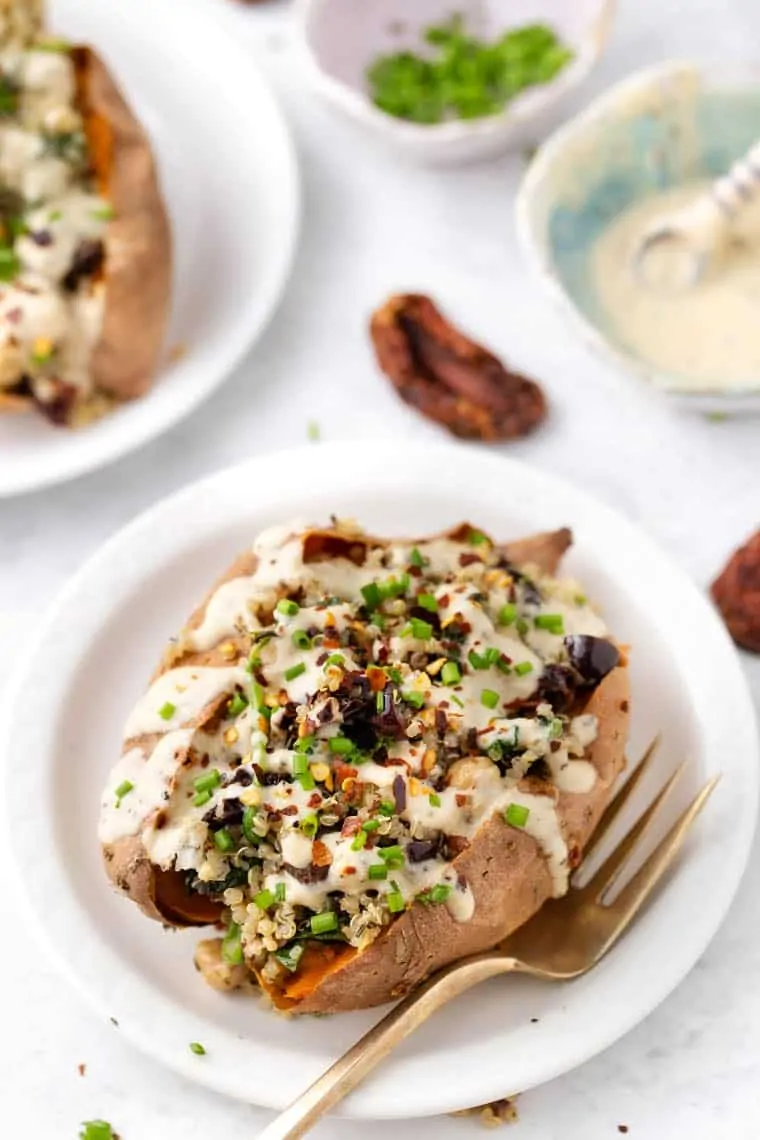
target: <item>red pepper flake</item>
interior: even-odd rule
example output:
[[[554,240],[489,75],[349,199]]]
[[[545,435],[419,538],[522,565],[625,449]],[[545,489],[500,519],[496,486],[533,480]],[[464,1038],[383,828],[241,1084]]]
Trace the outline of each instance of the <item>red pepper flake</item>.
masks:
[[[447,608],[450,602],[449,594],[444,594],[438,598],[439,608]]]
[[[455,797],[456,802],[457,806],[462,807],[466,806],[470,798],[467,794],[457,793]]]
[[[323,646],[327,649],[340,649],[342,646],[340,639],[336,637],[331,637],[325,636],[323,640]]]
[[[80,1076],[83,1077],[86,1075],[86,1063],[79,1063],[77,1066],[77,1070]]]
[[[463,552],[459,557],[459,565],[464,568],[476,563],[482,563],[482,559],[477,554],[470,552]]]
[[[290,816],[294,815],[298,813],[298,809],[297,805],[293,804],[281,810],[281,816]]]
[[[317,807],[321,805],[322,801],[322,796],[318,792],[314,792],[309,798],[307,802],[307,806],[312,807]]]
[[[358,770],[355,768],[343,763],[337,763],[334,768],[334,773],[336,784],[340,785],[345,779],[354,778],[358,775]]]
[[[376,693],[383,690],[387,683],[388,678],[384,670],[373,665],[367,668],[366,673],[367,679],[370,685],[372,692]]]
[[[356,867],[350,866],[345,866],[340,874],[343,876],[348,876],[356,874]]]
[[[361,828],[361,821],[357,815],[346,819],[343,824],[341,830],[341,835],[344,837],[349,837],[355,835]]]

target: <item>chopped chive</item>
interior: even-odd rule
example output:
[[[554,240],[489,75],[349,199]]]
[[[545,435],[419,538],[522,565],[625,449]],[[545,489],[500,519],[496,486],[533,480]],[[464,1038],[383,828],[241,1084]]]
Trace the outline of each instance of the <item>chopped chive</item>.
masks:
[[[269,889],[263,889],[254,896],[253,901],[256,906],[265,911],[271,908],[275,901],[275,896]]]
[[[312,641],[308,634],[303,630],[296,630],[292,636],[292,642],[295,647],[302,650],[309,650],[312,646]]]
[[[256,814],[255,808],[251,806],[247,806],[243,814],[242,826],[244,835],[247,841],[253,845],[257,845],[261,842],[261,838],[255,830],[254,825]]]
[[[201,1056],[206,1054],[206,1049],[201,1043],[197,1042],[192,1042],[189,1046],[190,1050],[195,1054]]]
[[[307,838],[313,838],[316,836],[319,826],[319,820],[317,814],[310,814],[302,819],[300,826],[303,833]]]
[[[294,616],[299,612],[300,608],[298,603],[290,599],[281,599],[276,606],[276,611],[284,616]]]
[[[507,674],[511,673],[512,669],[508,661],[501,655],[496,663],[496,666],[502,673]]]
[[[370,881],[374,881],[385,880],[388,876],[388,868],[385,864],[382,863],[378,864],[371,864],[368,868],[368,877]]]
[[[94,209],[91,212],[92,217],[96,220],[108,221],[113,219],[115,216],[115,211],[113,205],[106,203],[101,206]]]
[[[115,1140],[115,1135],[111,1125],[107,1121],[101,1120],[93,1120],[82,1123],[82,1130],[79,1134],[79,1140]]]
[[[194,806],[199,807],[203,806],[212,799],[211,791],[206,790],[201,792],[200,792],[194,797],[193,802]]]
[[[221,784],[221,775],[218,769],[211,769],[194,780],[194,789],[198,792],[210,792]]]
[[[313,791],[316,787],[316,783],[313,775],[310,769],[298,775],[298,782],[304,791]]]
[[[300,738],[297,742],[295,748],[296,752],[301,753],[307,753],[311,751],[315,743],[315,737],[312,733],[308,735]]]
[[[375,610],[379,608],[383,600],[382,592],[379,586],[376,582],[370,582],[361,588],[361,593],[368,610]]]
[[[514,667],[514,672],[519,676],[527,675],[533,671],[533,663],[526,661],[517,663]]]
[[[441,672],[441,678],[444,685],[455,685],[461,681],[461,673],[459,667],[455,661],[447,661],[444,665]]]
[[[341,654],[337,653],[333,653],[325,660],[325,667],[334,665],[341,666],[345,664],[345,657]]]
[[[362,825],[362,830],[366,832],[372,832],[377,831],[380,826],[380,821],[374,819],[370,819],[365,821]]]
[[[409,588],[410,584],[410,578],[407,573],[403,573],[397,580],[394,576],[381,585],[380,589],[385,598],[397,598],[405,595]]]
[[[287,669],[284,674],[284,677],[287,682],[294,680],[306,672],[306,664],[300,661],[299,663]]]
[[[296,777],[301,776],[309,770],[309,756],[304,752],[297,752],[293,760],[293,772]]]
[[[332,911],[325,911],[311,916],[310,921],[310,926],[312,934],[321,934],[330,932],[338,929],[338,916]]]
[[[477,670],[481,670],[487,668],[487,663],[484,657],[473,649],[468,654],[468,661],[472,667]]]
[[[251,703],[260,714],[266,715],[267,711],[267,707],[264,703],[265,692],[262,685],[255,681],[251,684]]]
[[[404,862],[404,852],[400,845],[397,844],[377,849],[379,857],[388,865],[402,866]]]
[[[417,900],[425,905],[439,905],[445,903],[449,897],[452,891],[452,887],[448,884],[440,883],[417,896]]]
[[[517,615],[517,604],[509,602],[501,607],[498,614],[497,619],[499,625],[508,626],[515,622]]]
[[[430,806],[436,808],[440,808],[442,803],[440,795],[436,793],[431,793],[428,798]]]
[[[394,683],[399,685],[403,683],[403,676],[400,670],[396,667],[388,667],[386,670],[388,676]]]
[[[494,709],[497,705],[499,701],[499,693],[490,689],[482,689],[480,699],[483,706],[489,709]]]
[[[381,690],[376,693],[375,704],[376,702],[376,711],[381,714],[384,710],[385,704],[384,692]]]
[[[402,698],[409,704],[418,709],[422,708],[425,703],[425,694],[415,691],[409,691],[407,692],[402,692]]]
[[[550,739],[556,739],[561,737],[563,732],[563,723],[560,717],[556,717],[551,720],[548,729],[548,735]]]
[[[176,705],[168,701],[158,710],[158,715],[163,719],[167,721],[173,718],[176,712]]]
[[[530,809],[522,805],[515,803],[511,803],[506,809],[504,816],[506,823],[517,828],[523,828],[527,821],[530,813]]]
[[[520,636],[524,636],[528,631],[529,627],[527,621],[522,618],[518,618],[515,626],[517,631]]]
[[[382,801],[377,810],[382,816],[389,818],[396,814],[395,804],[390,801]]]
[[[405,902],[402,894],[396,886],[387,896],[387,905],[390,913],[392,914],[399,913],[405,909]]]
[[[487,535],[482,532],[475,529],[471,529],[467,538],[468,543],[473,546],[477,546],[491,542]]]
[[[307,428],[307,437],[310,442],[317,442],[320,438],[320,429],[319,424],[315,421],[309,421]]]
[[[360,830],[355,836],[351,844],[351,849],[354,851],[358,851],[365,847],[369,835],[364,830]]]
[[[354,742],[347,737],[338,735],[330,738],[328,743],[330,752],[342,755],[346,755],[352,752],[355,747]]]
[[[455,704],[460,708],[464,709],[464,704],[455,694],[451,694],[450,699]]]
[[[488,667],[493,666],[498,663],[502,655],[500,650],[495,647],[487,647],[483,656]]]
[[[553,614],[539,614],[534,619],[534,624],[536,628],[545,630],[556,635],[564,635],[564,620],[561,614],[551,613]]]
[[[241,939],[241,931],[239,926],[232,921],[222,942],[221,950],[221,954],[224,961],[232,965],[242,965],[244,961],[244,954]]]
[[[412,617],[409,623],[402,631],[402,636],[412,636],[417,639],[425,641],[430,640],[433,635],[433,628],[431,624],[422,619]]]
[[[418,548],[414,547],[411,552],[409,557],[409,561],[411,565],[421,570],[426,565],[428,560],[424,558]]]
[[[370,624],[374,625],[381,630],[385,630],[386,626],[386,620],[382,613],[377,611],[373,611],[370,616]]]
[[[115,795],[118,801],[119,801],[130,792],[134,789],[134,785],[131,781],[124,779],[115,790]]]
[[[228,829],[222,828],[214,832],[214,843],[218,850],[225,853],[234,849],[235,845],[234,839]]]
[[[438,612],[438,602],[434,595],[427,593],[422,593],[417,596],[416,601],[417,605],[432,612]]]
[[[286,884],[283,882],[281,882],[276,885],[275,892],[275,898],[276,902],[281,903],[286,901]]]
[[[230,716],[239,716],[245,709],[248,705],[248,700],[245,695],[237,691],[228,703],[227,709]]]
[[[588,604],[588,599],[586,595],[582,594],[577,594],[574,598],[574,603],[579,606],[584,606]]]

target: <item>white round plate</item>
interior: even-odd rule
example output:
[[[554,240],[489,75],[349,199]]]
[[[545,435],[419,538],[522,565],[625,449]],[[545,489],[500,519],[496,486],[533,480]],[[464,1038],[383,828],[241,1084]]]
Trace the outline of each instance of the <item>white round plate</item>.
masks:
[[[4,826],[18,865],[14,879],[24,886],[38,928],[61,967],[103,1015],[117,1018],[121,1031],[147,1053],[198,1083],[262,1105],[280,1108],[313,1080],[377,1018],[377,1012],[287,1020],[268,1012],[255,998],[219,995],[202,982],[191,964],[197,932],[166,932],[112,891],[105,878],[95,832],[101,788],[120,749],[121,726],[163,650],[212,581],[261,528],[298,517],[318,522],[336,511],[382,533],[416,535],[469,518],[503,538],[570,523],[577,541],[566,563],[603,607],[613,631],[632,646],[633,755],[659,730],[663,732],[658,768],[644,796],[683,758],[689,760],[682,787],[664,812],[663,827],[709,773],[724,773],[676,871],[622,942],[591,974],[570,984],[550,985],[516,977],[494,980],[453,1003],[415,1034],[343,1107],[346,1114],[363,1118],[407,1117],[441,1113],[488,1101],[556,1077],[611,1044],[659,1004],[699,958],[726,912],[747,859],[756,816],[758,749],[752,706],[737,656],[718,618],[700,592],[643,534],[608,509],[546,474],[470,447],[366,443],[322,445],[255,459],[193,485],[150,510],[105,545],[67,585],[19,674],[0,741],[7,811]],[[187,1046],[198,1040],[207,1054],[195,1057]]]
[[[300,210],[298,171],[287,125],[255,61],[224,28],[222,15],[176,0],[130,0],[126,3],[95,3],[91,0],[51,0],[52,27],[70,41],[91,43],[105,58],[151,136],[173,230],[175,253],[173,315],[166,344],[167,362],[150,392],[88,428],[73,432],[55,427],[33,414],[0,417],[0,497],[36,489],[83,474],[121,456],[168,429],[200,403],[226,378],[261,334],[273,312],[288,276],[297,237]],[[170,358],[175,347],[185,351],[174,363]]]

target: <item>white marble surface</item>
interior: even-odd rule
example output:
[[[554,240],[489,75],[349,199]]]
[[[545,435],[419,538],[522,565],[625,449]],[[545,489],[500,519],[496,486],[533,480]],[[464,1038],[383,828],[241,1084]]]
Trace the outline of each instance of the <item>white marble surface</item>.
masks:
[[[279,89],[297,136],[305,184],[304,235],[292,285],[270,330],[253,356],[207,405],[172,433],[112,468],[56,490],[0,504],[0,598],[9,615],[0,625],[0,660],[11,667],[25,631],[63,581],[106,537],[153,501],[203,473],[250,454],[305,439],[308,420],[317,419],[326,440],[402,433],[411,440],[436,433],[400,404],[373,367],[364,326],[370,309],[391,290],[430,290],[463,325],[545,384],[553,405],[552,419],[536,437],[512,446],[509,453],[569,477],[639,522],[700,582],[707,582],[730,548],[758,524],[757,462],[760,419],[718,423],[684,417],[590,357],[574,340],[519,263],[511,207],[524,162],[520,155],[466,170],[430,171],[403,165],[319,105],[301,87],[290,45],[287,4],[235,10],[231,0],[207,0],[251,46]],[[756,846],[750,870],[727,922],[698,966],[670,999],[625,1040],[579,1070],[520,1099],[519,1140],[612,1140],[625,1123],[633,1140],[756,1140],[760,1124],[760,847]],[[0,1091],[5,1133],[41,1140],[74,1140],[81,1120],[98,1116],[111,1120],[125,1140],[195,1140],[220,1134],[254,1138],[266,1114],[208,1094],[152,1066],[91,1015],[56,976],[9,913],[0,952],[4,993],[0,1039]],[[760,7],[743,0],[621,0],[620,17],[606,58],[583,96],[636,67],[670,55],[749,56],[760,38]],[[470,1120],[393,1124],[397,1140],[453,1140],[480,1134]],[[314,1135],[349,1140],[358,1126],[331,1121]],[[389,1129],[361,1125],[365,1140],[379,1140]],[[755,693],[760,699],[760,668],[747,662]]]

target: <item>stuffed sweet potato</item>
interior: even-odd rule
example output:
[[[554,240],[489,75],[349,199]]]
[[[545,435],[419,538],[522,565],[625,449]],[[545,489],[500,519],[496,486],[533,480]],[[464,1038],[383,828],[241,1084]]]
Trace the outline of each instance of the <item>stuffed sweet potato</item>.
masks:
[[[255,976],[277,1008],[296,1013],[334,1012],[379,1004],[407,992],[435,969],[497,943],[553,896],[560,896],[623,766],[628,722],[628,674],[623,656],[576,583],[554,577],[571,535],[564,530],[501,546],[468,524],[427,540],[381,540],[338,522],[328,530],[268,531],[236,561],[192,617],[126,722],[124,752],[104,791],[99,831],[109,875],[149,916],[172,925],[223,924],[224,936],[200,944],[197,964],[212,986],[231,988]]]
[[[40,4],[15,16],[12,4],[0,26],[5,48],[0,56],[0,413],[36,409],[52,422],[73,427],[98,417],[116,403],[143,395],[156,375],[170,306],[172,252],[170,231],[149,141],[103,62],[93,50],[39,36]]]

